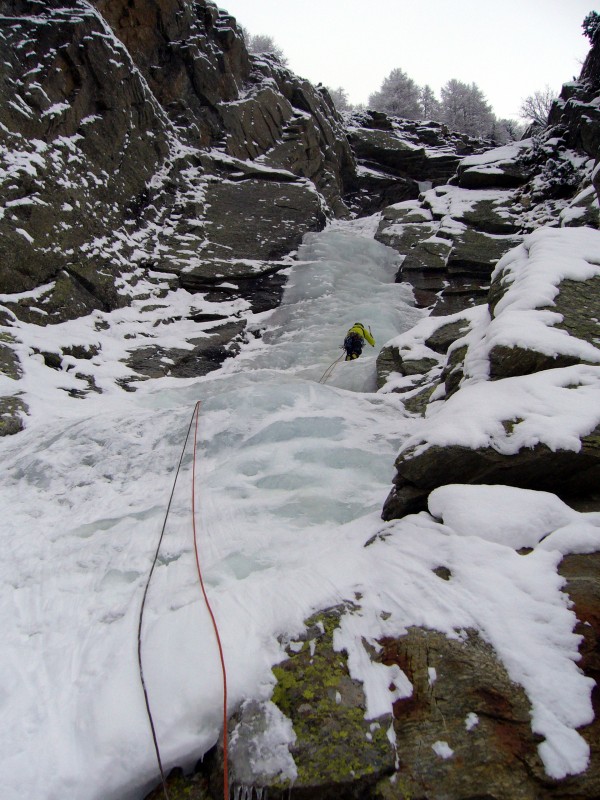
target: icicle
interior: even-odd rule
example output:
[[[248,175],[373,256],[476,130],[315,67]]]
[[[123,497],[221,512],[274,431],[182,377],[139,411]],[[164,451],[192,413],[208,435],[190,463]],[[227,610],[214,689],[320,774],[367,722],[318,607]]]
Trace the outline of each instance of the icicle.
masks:
[[[234,800],[253,800],[254,792],[254,787],[242,785],[239,785],[234,788]]]
[[[240,784],[233,787],[233,796],[232,800],[268,800],[268,790],[266,787]],[[288,791],[288,798],[290,796]]]

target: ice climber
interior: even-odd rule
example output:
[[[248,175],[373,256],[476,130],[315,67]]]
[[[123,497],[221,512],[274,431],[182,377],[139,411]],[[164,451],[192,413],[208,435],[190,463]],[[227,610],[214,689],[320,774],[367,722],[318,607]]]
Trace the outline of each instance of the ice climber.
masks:
[[[357,359],[361,354],[365,339],[371,346],[375,347],[375,341],[369,329],[367,330],[361,323],[356,322],[349,330],[344,340],[343,346],[346,352],[346,361]]]

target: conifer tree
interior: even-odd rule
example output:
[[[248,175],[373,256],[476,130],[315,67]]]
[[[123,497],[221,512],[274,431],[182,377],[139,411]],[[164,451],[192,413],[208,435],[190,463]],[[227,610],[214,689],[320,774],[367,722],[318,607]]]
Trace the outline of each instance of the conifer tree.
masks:
[[[439,120],[441,115],[441,106],[432,89],[428,84],[420,88],[420,100],[423,117],[424,119],[435,120]]]
[[[462,132],[472,136],[488,136],[494,124],[494,115],[491,107],[480,89],[475,83],[467,84],[452,78],[441,90],[441,101],[442,121],[453,130]]]
[[[326,87],[338,113],[339,112],[350,111],[352,107],[349,101],[348,94],[342,86],[335,88]]]
[[[245,36],[248,52],[256,54],[266,53],[274,55],[283,65],[287,65],[288,61],[281,47],[277,44],[272,36],[262,34],[250,35],[245,31],[243,31]]]
[[[419,119],[423,117],[420,99],[420,88],[402,69],[396,68],[383,81],[380,90],[370,95],[368,103],[369,108],[408,119]]]

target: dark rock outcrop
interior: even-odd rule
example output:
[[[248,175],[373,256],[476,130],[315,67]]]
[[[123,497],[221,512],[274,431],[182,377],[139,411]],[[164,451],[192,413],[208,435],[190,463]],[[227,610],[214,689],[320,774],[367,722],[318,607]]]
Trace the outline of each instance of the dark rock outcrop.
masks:
[[[590,769],[581,776],[562,782],[552,796],[568,798],[592,798],[600,795],[600,607],[600,552],[581,554],[572,554],[564,557],[559,567],[559,572],[566,580],[565,591],[573,604],[573,609],[577,618],[576,632],[583,638],[579,649],[580,655],[579,668],[596,682],[592,693],[592,701],[594,716],[593,722],[580,731],[590,747]]]
[[[305,232],[322,228],[328,217],[346,214],[345,183],[355,172],[355,162],[340,119],[327,92],[295,76],[271,57],[250,57],[235,19],[207,0],[99,0],[95,3],[0,0],[0,53],[4,65],[0,82],[0,168],[6,192],[0,224],[0,278],[8,330],[14,324],[50,325],[139,303],[141,316],[148,315],[178,286],[202,296],[210,303],[248,300],[252,310],[263,311],[278,304],[285,279],[283,257],[298,246]],[[131,389],[134,377],[205,374],[235,352],[223,335],[237,336],[242,326],[238,313],[224,319],[217,346],[200,336],[190,336],[178,354],[159,351],[148,342],[132,340],[128,363],[132,376],[120,384]],[[2,361],[18,392],[17,355],[7,329]],[[21,406],[11,394],[4,432],[18,431]]]
[[[532,138],[493,149],[464,151],[461,160],[455,164],[456,175],[446,177],[444,186],[430,178],[435,189],[421,192],[416,202],[404,202],[385,210],[377,234],[379,240],[395,248],[404,258],[397,280],[409,282],[414,288],[417,305],[432,308],[432,314],[449,314],[481,302],[495,263],[527,233],[542,225],[567,227],[580,226],[600,227],[598,196],[600,171],[593,168],[600,155],[600,117],[597,106],[598,88],[598,50],[600,44],[595,41],[578,80],[565,85],[550,113],[548,127],[537,131]],[[379,132],[381,153],[392,135],[390,129]],[[418,161],[415,149],[410,157]]]
[[[376,720],[365,719],[365,700],[361,684],[350,677],[343,655],[334,649],[332,637],[345,608],[341,607],[324,611],[307,620],[306,631],[288,651],[290,658],[272,669],[277,680],[271,700],[292,723],[296,741],[288,747],[297,768],[297,776],[290,787],[272,782],[265,785],[272,797],[320,798],[324,800],[341,796],[352,798],[371,796],[378,781],[394,772],[395,752],[386,733],[391,721],[389,717]],[[231,771],[236,774],[235,755]],[[238,782],[249,784],[247,779]]]
[[[600,359],[597,310],[600,306],[600,282],[594,254],[600,235],[595,231],[568,229],[560,231],[538,231],[499,264],[492,281],[488,309],[483,308],[469,321],[456,315],[421,340],[417,329],[412,346],[409,333],[404,344],[389,348],[380,364],[382,384],[394,374],[409,375],[404,364],[419,363],[422,376],[418,389],[428,388],[447,407],[450,420],[464,404],[464,418],[468,419],[470,402],[491,402],[524,391],[533,393],[528,404],[505,402],[505,417],[499,417],[496,431],[482,438],[479,446],[468,444],[460,432],[443,444],[429,439],[425,423],[422,436],[405,446],[396,461],[397,475],[383,511],[385,520],[424,509],[427,496],[432,489],[448,482],[449,475],[454,483],[497,483],[554,492],[565,500],[597,493],[600,477],[600,421],[592,415],[577,436],[577,443],[559,446],[541,433],[515,447],[520,432],[536,415],[555,416],[558,431],[581,413],[577,408],[588,381],[593,384]],[[548,246],[562,254],[561,269],[547,269]],[[571,256],[576,264],[587,264],[579,279],[567,278]],[[535,273],[536,296],[526,289],[529,272]],[[548,399],[552,390],[565,395],[558,406]],[[549,381],[544,391],[536,378],[545,374]],[[432,418],[432,425],[446,412],[442,407]],[[401,390],[414,394],[414,384],[404,384]],[[468,332],[474,322],[479,326],[477,334]],[[528,380],[527,387],[513,382],[521,378]],[[472,395],[478,384],[486,393]],[[590,374],[578,368],[590,365]]]
[[[539,738],[531,729],[531,705],[522,687],[512,682],[491,646],[475,631],[465,631],[463,637],[449,638],[434,629],[411,627],[402,637],[381,639],[371,657],[378,663],[398,669],[412,685],[411,695],[394,700],[391,718],[365,721],[362,685],[349,677],[341,654],[333,649],[331,635],[339,623],[342,607],[319,612],[306,622],[306,632],[295,643],[289,658],[273,669],[277,680],[271,702],[248,701],[231,721],[232,745],[229,755],[230,777],[234,791],[249,796],[267,791],[270,797],[327,800],[340,797],[379,800],[404,800],[408,797],[444,797],[460,800],[483,797],[495,800],[538,800],[595,798],[598,791],[597,720],[579,730],[590,746],[591,764],[588,771],[558,782],[547,777],[538,752]],[[598,615],[600,607],[596,576],[598,555],[566,557],[560,571],[567,579],[566,589],[573,600],[583,638],[581,668],[590,676],[598,678]],[[188,797],[203,800],[222,796],[222,753],[211,753],[188,778],[176,771],[167,780],[173,798]],[[290,725],[290,738],[280,743],[281,753],[276,754],[268,723],[274,712],[283,712]],[[293,781],[278,772],[286,762],[297,775]],[[452,573],[444,567],[435,570],[440,580],[452,581]],[[162,793],[158,788],[146,800],[158,800]],[[393,748],[387,730],[392,723],[394,734]]]
[[[160,240],[161,261],[174,262],[196,250],[201,261],[209,263],[226,248],[228,257],[275,259],[297,247],[304,231],[321,228],[328,213],[344,212],[342,172],[353,168],[353,159],[330,99],[268,58],[251,60],[234,20],[210,3],[166,2],[99,0],[96,14],[90,6],[4,2],[0,8],[8,15],[0,25],[0,47],[7,65],[1,82],[3,138],[11,183],[4,217],[1,284],[6,292],[24,292],[51,283],[42,298],[35,298],[45,313],[44,324],[84,314],[95,308],[110,310],[128,302],[126,294],[115,290],[118,276],[132,274],[140,263],[154,264],[156,237]],[[34,299],[12,308],[18,315]],[[253,170],[245,160],[263,159]]]
[[[357,162],[356,174],[348,176],[346,183],[346,200],[352,209],[360,213],[373,213],[388,205],[417,197],[424,184],[436,186],[444,183],[453,176],[462,157],[470,153],[479,153],[489,148],[489,143],[450,131],[447,127],[437,122],[415,121],[392,118],[381,112],[369,111],[353,114],[347,121],[348,138]]]
[[[382,661],[386,664],[398,664],[413,685],[413,696],[394,703],[394,725],[398,755],[398,774],[395,782],[381,783],[376,798],[430,797],[466,798],[485,797],[497,799],[539,800],[544,776],[530,722],[530,706],[523,689],[512,682],[490,646],[472,631],[464,641],[452,640],[433,630],[411,628],[403,638],[383,641]]]
[[[91,2],[0,0],[0,56],[5,66],[0,81],[0,169],[5,180],[5,206],[0,221],[0,285],[7,296],[4,302],[17,324],[49,325],[137,304],[143,317],[179,287],[217,303],[247,300],[255,312],[278,304],[285,281],[286,255],[297,248],[305,232],[322,229],[329,217],[377,211],[392,202],[417,197],[422,187],[444,183],[454,172],[463,156],[483,152],[490,144],[454,133],[435,122],[411,122],[372,112],[353,116],[346,125],[335,109],[327,90],[295,76],[272,56],[250,56],[235,19],[208,0],[95,0]],[[191,335],[178,353],[166,353],[134,337],[126,360],[132,375],[119,383],[133,389],[135,379],[166,374],[203,375],[236,350],[221,342],[219,352]],[[239,316],[230,316],[224,329],[238,334]]]

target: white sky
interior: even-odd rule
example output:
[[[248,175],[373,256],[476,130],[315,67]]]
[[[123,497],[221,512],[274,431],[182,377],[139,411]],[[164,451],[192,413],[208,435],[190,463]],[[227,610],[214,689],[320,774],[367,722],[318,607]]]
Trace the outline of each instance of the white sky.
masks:
[[[451,78],[479,85],[498,117],[517,117],[521,99],[548,85],[558,93],[562,84],[578,76],[589,45],[580,25],[590,10],[600,11],[600,5],[592,0],[414,0],[380,0],[375,4],[362,0],[224,0],[219,3],[253,34],[270,34],[284,51],[294,72],[314,83],[321,83],[334,88],[343,85],[353,103],[366,102],[369,94],[379,89],[384,78],[395,68],[401,68],[420,85],[429,84],[438,96],[440,88]]]

